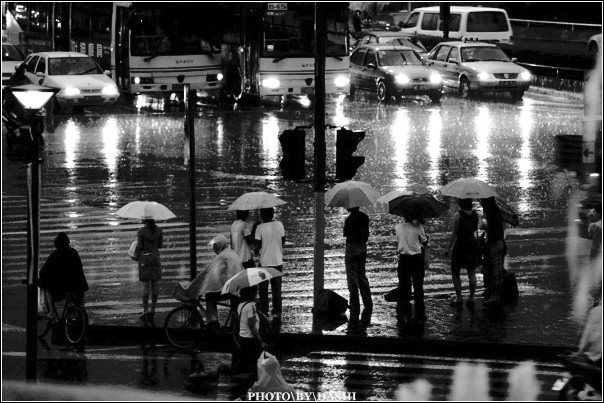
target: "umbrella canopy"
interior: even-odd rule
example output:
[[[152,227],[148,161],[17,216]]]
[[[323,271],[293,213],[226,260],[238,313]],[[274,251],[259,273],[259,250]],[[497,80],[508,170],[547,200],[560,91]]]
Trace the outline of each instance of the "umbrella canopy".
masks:
[[[394,190],[377,199],[377,202],[384,203],[388,203],[394,199],[400,196],[407,196],[415,194],[414,192],[410,191],[404,191]]]
[[[167,220],[176,217],[176,215],[163,205],[159,203],[151,201],[135,201],[127,204],[121,208],[116,213],[116,215],[123,218],[140,219]]]
[[[254,210],[258,209],[275,207],[281,205],[288,203],[270,193],[262,191],[257,192],[249,192],[245,193],[235,200],[226,210]]]
[[[327,191],[325,195],[325,202],[328,207],[340,207],[351,208],[366,205],[370,205],[376,202],[381,195],[366,183],[358,181],[347,181],[345,182],[336,184],[335,186]]]
[[[511,225],[515,227],[519,224],[519,218],[517,214],[513,208],[508,205],[505,201],[498,197],[495,197],[496,204],[500,211],[502,219]]]
[[[445,204],[435,199],[432,195],[426,194],[420,194],[418,195],[405,195],[397,197],[389,202],[389,213],[392,214],[404,217],[408,220],[430,218],[440,216],[443,212],[448,210],[448,206]]]
[[[282,276],[281,272],[273,268],[257,267],[255,268],[249,268],[238,273],[226,281],[222,289],[222,294],[227,294],[229,293],[237,295],[241,289],[253,286],[272,278]]]
[[[461,199],[471,198],[469,199],[485,198],[497,196],[497,194],[486,182],[473,178],[460,178],[445,185],[440,188],[441,195],[455,197]]]

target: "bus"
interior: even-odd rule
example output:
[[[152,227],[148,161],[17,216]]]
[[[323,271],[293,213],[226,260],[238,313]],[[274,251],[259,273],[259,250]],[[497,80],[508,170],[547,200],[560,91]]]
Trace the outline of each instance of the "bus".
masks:
[[[114,79],[123,93],[135,95],[165,95],[182,91],[185,84],[190,84],[191,89],[214,95],[220,92],[223,76],[222,72],[221,43],[226,30],[236,19],[231,13],[230,8],[222,3],[138,2],[113,2],[111,44],[111,71]]]
[[[312,97],[314,93],[315,63],[314,3],[257,3],[256,7],[247,10],[246,50],[244,67],[247,91],[258,94],[261,98],[271,96],[306,95]],[[324,3],[327,25],[325,86],[326,94],[349,94],[349,72],[348,3]]]

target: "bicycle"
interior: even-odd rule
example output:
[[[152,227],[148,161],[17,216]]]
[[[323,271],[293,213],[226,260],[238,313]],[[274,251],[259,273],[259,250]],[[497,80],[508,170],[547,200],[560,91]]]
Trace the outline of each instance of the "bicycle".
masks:
[[[164,333],[169,343],[174,347],[180,349],[192,349],[202,341],[206,335],[203,316],[207,317],[207,311],[203,305],[205,298],[199,297],[197,299],[188,301],[170,311],[167,316],[164,323]],[[230,309],[229,303],[217,302],[217,306],[229,307],[229,312],[223,325],[222,325],[215,330],[220,335],[231,335],[236,347],[240,348],[238,319],[239,317],[235,309]],[[260,330],[263,340],[268,340],[270,336],[270,326],[268,318],[264,313],[258,311],[260,322]]]
[[[78,345],[83,342],[89,324],[88,315],[84,307],[77,301],[75,296],[68,294],[66,297],[65,302],[61,316],[58,318],[58,322],[65,332],[65,336],[68,343],[73,346]],[[38,338],[42,341],[46,335],[50,332],[53,326],[54,320],[48,317],[39,317],[39,322],[44,320],[48,321],[45,326],[40,326],[40,322],[38,325]]]

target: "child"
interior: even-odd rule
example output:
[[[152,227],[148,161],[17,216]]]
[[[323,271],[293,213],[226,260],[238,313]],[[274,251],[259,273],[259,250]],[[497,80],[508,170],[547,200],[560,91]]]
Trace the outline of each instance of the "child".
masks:
[[[241,366],[243,370],[251,372],[254,377],[253,381],[257,380],[257,361],[262,351],[269,347],[263,341],[260,335],[259,328],[259,318],[255,301],[258,290],[257,286],[241,289],[240,294],[242,302],[238,306],[237,311],[239,319],[239,327],[240,347],[239,354],[241,358]]]

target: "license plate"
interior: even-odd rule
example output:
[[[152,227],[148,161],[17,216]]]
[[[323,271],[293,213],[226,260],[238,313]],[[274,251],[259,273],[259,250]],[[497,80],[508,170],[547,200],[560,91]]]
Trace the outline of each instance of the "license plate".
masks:
[[[421,85],[414,85],[414,90],[418,91],[420,90],[424,90],[425,88],[425,86],[420,84]]]
[[[500,81],[499,84],[501,86],[508,87],[512,87],[517,86],[517,83],[514,81]]]
[[[309,95],[314,94],[314,87],[302,87],[301,92],[303,94]]]
[[[101,101],[102,99],[102,97],[100,96],[84,96],[84,100],[87,101]]]

